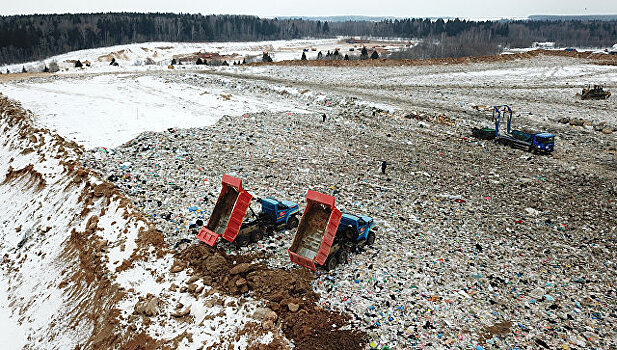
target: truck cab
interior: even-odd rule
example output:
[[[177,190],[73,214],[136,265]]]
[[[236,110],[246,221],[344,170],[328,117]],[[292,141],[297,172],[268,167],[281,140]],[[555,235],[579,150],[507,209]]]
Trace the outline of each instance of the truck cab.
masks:
[[[536,153],[550,153],[554,150],[555,136],[554,134],[543,132],[538,133],[534,132],[526,132],[514,129],[511,127],[513,114],[512,110],[508,105],[493,106],[493,116],[495,120],[495,142],[509,145],[513,147],[521,148]],[[506,118],[506,128],[505,132],[500,132],[500,125],[502,117]]]
[[[554,141],[555,135],[550,133],[537,133],[535,135],[530,148],[533,148],[533,151],[542,152],[552,152],[554,148]]]
[[[338,237],[344,238],[356,244],[361,243],[365,243],[371,245],[375,242],[375,232],[376,230],[373,218],[366,216],[343,213],[338,227],[337,234]]]
[[[290,201],[280,201],[270,197],[268,198],[264,198],[260,200],[262,209],[261,215],[268,218],[273,221],[273,224],[285,224],[289,228],[296,227],[299,221],[296,216],[299,212],[299,208],[298,204]]]
[[[515,140],[520,142],[523,148],[527,147],[530,152],[539,152],[548,153],[553,151],[554,145],[554,141],[555,135],[550,133],[529,133],[517,130],[512,130],[511,135]]]

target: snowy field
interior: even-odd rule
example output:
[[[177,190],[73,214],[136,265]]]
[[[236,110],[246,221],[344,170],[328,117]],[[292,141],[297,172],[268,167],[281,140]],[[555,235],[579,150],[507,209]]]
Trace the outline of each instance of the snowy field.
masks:
[[[38,61],[0,66],[2,74],[8,70],[12,73],[19,73],[24,68],[29,72],[41,71],[52,62],[57,62],[63,73],[72,72],[105,72],[118,71],[151,70],[166,68],[171,62],[173,58],[199,54],[218,54],[231,65],[234,62],[240,62],[244,59],[248,61],[260,61],[264,52],[268,52],[273,61],[298,60],[304,51],[308,59],[315,59],[320,51],[325,55],[329,51],[340,50],[341,54],[359,55],[361,48],[366,45],[369,49],[376,45],[383,49],[394,51],[409,45],[409,42],[399,40],[393,41],[375,41],[368,44],[349,44],[342,38],[329,39],[281,40],[276,41],[242,42],[186,43],[157,42],[133,44],[75,51]],[[75,68],[73,63],[78,60],[91,63],[89,67]],[[116,59],[118,66],[109,66],[112,58]]]
[[[200,87],[176,82],[172,84],[164,78],[156,75],[148,76],[135,76],[127,74],[114,74],[78,77],[72,77],[48,82],[44,81],[9,83],[0,86],[0,92],[19,101],[38,116],[38,122],[62,135],[87,147],[116,147],[145,131],[161,131],[171,128],[203,127],[211,125],[224,115],[240,115],[251,112],[268,111],[283,111],[304,112],[301,108],[278,103],[253,94],[237,95],[237,91],[231,91],[217,87]]]

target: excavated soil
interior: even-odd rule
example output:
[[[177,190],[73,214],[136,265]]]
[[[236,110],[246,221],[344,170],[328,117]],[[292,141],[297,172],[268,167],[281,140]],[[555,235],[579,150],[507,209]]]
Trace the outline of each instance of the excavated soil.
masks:
[[[222,196],[218,204],[214,209],[210,220],[208,224],[208,229],[215,232],[218,226],[226,226],[227,223],[225,221],[224,225],[219,225],[222,218],[229,218],[229,217],[239,194],[237,190],[229,186],[228,189]]]
[[[306,237],[313,234],[318,231],[324,231],[325,229],[324,223],[327,223],[331,213],[331,209],[321,205],[314,205],[305,214],[305,218],[298,229],[292,245],[290,249],[293,252],[297,252],[300,245]]]
[[[176,255],[176,265],[171,272],[189,267],[193,269],[195,275],[203,279],[204,283],[212,286],[220,292],[235,296],[246,295],[265,300],[268,307],[276,313],[282,330],[287,338],[294,341],[298,350],[327,349],[355,350],[361,348],[367,335],[358,331],[341,329],[349,324],[349,318],[341,314],[325,310],[318,306],[319,297],[313,290],[311,283],[315,276],[309,270],[303,269],[286,270],[269,268],[263,264],[252,262],[256,256],[229,256],[220,250],[200,244],[193,244]]]
[[[35,170],[34,171],[34,166],[35,165],[31,164],[21,169],[16,170],[9,166],[9,169],[3,182],[5,184],[18,179],[23,179],[28,178],[28,184],[35,188],[37,191],[41,191],[46,185],[46,182],[43,177],[42,174]]]

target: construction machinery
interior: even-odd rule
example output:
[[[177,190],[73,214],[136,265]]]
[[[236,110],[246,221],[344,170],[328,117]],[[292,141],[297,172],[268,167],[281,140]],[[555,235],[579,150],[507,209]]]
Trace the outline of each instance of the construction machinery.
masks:
[[[582,91],[580,95],[582,100],[596,100],[607,99],[611,96],[611,92],[607,91],[605,91],[603,87],[599,85],[595,85],[591,88],[588,84]]]
[[[297,217],[299,211],[298,204],[288,201],[281,201],[271,198],[257,200],[261,203],[262,209],[258,215],[250,206],[253,196],[242,187],[242,180],[228,175],[223,175],[221,192],[206,226],[202,227],[197,235],[198,239],[211,246],[215,245],[219,236],[223,236],[224,239],[241,247],[257,241],[283,227],[291,229],[297,226],[299,221]]]
[[[543,132],[539,133],[531,132],[526,132],[512,129],[512,123],[513,113],[511,108],[507,105],[502,105],[492,107],[495,129],[486,128],[480,129],[476,128],[472,129],[472,133],[476,138],[483,139],[494,139],[496,143],[500,143],[527,150],[536,153],[551,153],[554,149],[554,143],[555,135],[550,133]],[[500,131],[501,122],[507,116],[506,132]]]
[[[292,244],[288,251],[291,261],[315,271],[318,265],[322,265],[327,270],[332,270],[340,263],[346,262],[350,251],[361,245],[375,243],[375,226],[374,221],[371,217],[344,214],[335,207],[335,199],[331,196],[309,190],[306,197],[307,206],[301,219]]]

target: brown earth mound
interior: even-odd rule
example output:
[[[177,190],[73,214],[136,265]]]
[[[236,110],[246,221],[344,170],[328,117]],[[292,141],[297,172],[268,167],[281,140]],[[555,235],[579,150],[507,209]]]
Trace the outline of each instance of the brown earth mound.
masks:
[[[28,179],[28,184],[33,187],[38,191],[40,191],[46,186],[46,182],[43,177],[42,174],[35,170],[33,164],[29,164],[29,165],[21,169],[15,170],[10,165],[4,181],[3,180],[3,184],[6,184],[12,181],[19,179]]]
[[[254,256],[229,256],[220,250],[195,243],[176,255],[177,263],[194,269],[196,275],[220,292],[236,296],[247,294],[267,301],[267,306],[277,314],[282,330],[287,338],[294,341],[296,348],[301,350],[324,349],[334,349],[349,350],[362,348],[367,335],[359,331],[341,329],[349,324],[349,318],[336,312],[325,310],[318,306],[319,297],[313,290],[311,283],[315,276],[310,270],[302,269],[285,270],[279,269],[272,269],[260,263],[252,263]],[[177,266],[171,269],[178,271]]]

